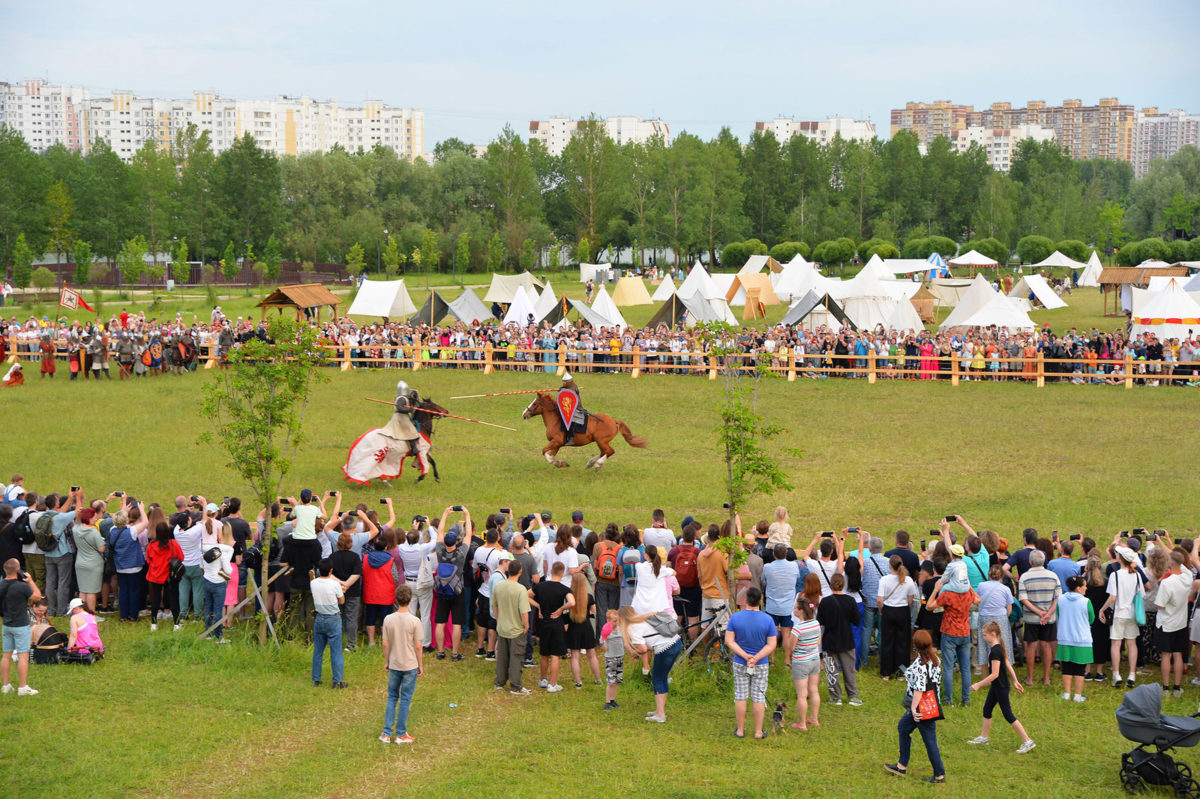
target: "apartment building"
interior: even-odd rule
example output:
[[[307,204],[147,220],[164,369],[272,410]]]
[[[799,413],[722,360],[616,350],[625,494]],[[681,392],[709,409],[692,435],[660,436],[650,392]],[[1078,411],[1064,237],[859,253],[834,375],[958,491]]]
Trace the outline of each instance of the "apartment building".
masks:
[[[668,123],[660,119],[643,119],[632,116],[613,116],[606,118],[603,122],[606,133],[616,144],[621,145],[632,142],[646,142],[656,136],[661,137],[664,143],[670,144],[670,131]],[[540,141],[552,155],[560,156],[577,131],[582,121],[563,116],[554,116],[546,120],[534,120],[529,123],[529,141]]]
[[[982,126],[970,126],[954,131],[951,140],[959,153],[965,153],[972,144],[977,144],[986,152],[988,165],[999,171],[1007,172],[1011,168],[1012,158],[1015,154],[1019,143],[1027,138],[1038,142],[1052,141],[1056,138],[1053,130],[1037,125],[1026,124],[1010,128],[994,128]]]
[[[1135,122],[1135,137],[1133,165],[1135,177],[1142,177],[1148,172],[1153,161],[1172,158],[1183,146],[1200,146],[1200,114],[1190,114],[1177,108],[1161,114],[1156,107],[1146,107],[1137,112]]]
[[[876,127],[870,120],[858,120],[848,117],[831,116],[822,121],[799,121],[786,117],[779,117],[769,122],[755,122],[755,131],[771,131],[777,140],[782,143],[797,135],[804,136],[822,145],[826,145],[839,135],[843,140],[870,141],[876,139]]]
[[[890,135],[894,137],[901,130],[911,131],[917,136],[919,144],[927,146],[938,136],[952,137],[954,131],[968,127],[967,116],[973,111],[973,106],[955,104],[948,101],[936,101],[931,103],[917,102],[907,102],[904,109],[891,109]]]

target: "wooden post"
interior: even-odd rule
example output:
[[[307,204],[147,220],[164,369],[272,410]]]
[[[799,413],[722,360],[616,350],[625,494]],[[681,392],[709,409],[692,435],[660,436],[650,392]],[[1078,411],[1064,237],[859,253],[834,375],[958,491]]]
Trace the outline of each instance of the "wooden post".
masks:
[[[1036,386],[1040,388],[1045,386],[1045,368],[1044,355],[1043,351],[1039,350],[1036,357],[1036,362],[1037,366],[1036,371]]]
[[[877,380],[876,354],[873,348],[867,352],[868,368],[868,384],[874,384]]]
[[[716,380],[718,373],[717,356],[709,354],[709,380]]]
[[[787,363],[787,382],[794,382],[796,378],[796,360],[795,347],[790,347],[789,349]]]
[[[959,364],[959,360],[956,353],[952,349],[951,354],[951,386],[958,386],[960,382]]]
[[[217,350],[217,346],[215,342],[209,344],[209,354],[204,367],[206,370],[214,368],[217,364],[217,358],[216,354]]]
[[[568,371],[567,362],[567,349],[565,343],[560,343],[558,346],[557,353],[558,367],[556,371],[557,376],[561,377]]]
[[[1127,351],[1124,358],[1124,385],[1126,389],[1131,389],[1134,384],[1134,374],[1133,370],[1134,364],[1132,353]]]
[[[490,341],[485,341],[483,350],[484,358],[484,366],[483,371],[484,375],[493,373],[494,369],[494,357],[493,346]]]
[[[636,379],[640,376],[642,365],[642,357],[640,347],[635,344],[633,350],[633,357],[631,373],[631,377]]]
[[[418,371],[422,368],[424,359],[425,343],[418,335],[414,340],[412,352],[411,367],[412,371]]]
[[[350,347],[344,345],[341,349],[341,360],[340,371],[349,371],[352,367]]]

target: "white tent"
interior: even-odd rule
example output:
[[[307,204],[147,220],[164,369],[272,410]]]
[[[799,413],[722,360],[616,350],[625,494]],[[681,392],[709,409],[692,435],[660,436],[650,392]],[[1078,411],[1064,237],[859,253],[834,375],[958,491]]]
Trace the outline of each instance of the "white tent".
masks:
[[[995,297],[1000,297],[1004,303],[1017,310],[1007,299],[1002,298],[1000,294],[994,290],[990,284],[982,274],[977,274],[975,278],[961,295],[956,306],[941,324],[938,329],[946,330],[954,327],[963,326],[966,320],[986,305]]]
[[[404,280],[382,281],[364,279],[348,311],[348,315],[373,316],[393,318],[410,316],[418,310],[407,290]]]
[[[557,303],[557,298],[553,290],[548,280],[534,305],[534,312],[535,320],[539,321],[552,311]]]
[[[683,282],[678,288],[676,292],[681,298],[687,298],[699,293],[703,299],[708,300],[719,298],[724,299],[724,294],[701,264],[697,262],[692,268]]]
[[[814,291],[793,302],[779,324],[797,327],[804,330],[813,331],[823,326],[835,332],[840,331],[844,325],[842,321],[849,322],[842,309],[835,299],[827,295],[818,296]]]
[[[1008,297],[1027,301],[1030,294],[1047,310],[1052,310],[1067,307],[1067,305],[1039,274],[1031,274],[1022,277],[1008,294]]]
[[[652,302],[664,302],[669,299],[672,295],[676,293],[674,282],[670,277],[665,277],[656,289],[651,298]]]
[[[1162,268],[1172,266],[1168,263],[1157,259],[1147,259],[1136,266],[1139,268]]]
[[[1006,328],[1011,331],[1030,331],[1036,329],[1036,325],[1025,312],[1019,309],[1007,298],[993,291],[991,298],[982,306],[963,320],[957,323],[952,327],[989,327]],[[943,323],[942,328],[950,327]]]
[[[935,296],[939,305],[950,307],[956,306],[969,287],[973,284],[972,280],[953,278],[936,278],[931,283],[930,290]]]
[[[503,319],[503,325],[516,324],[520,327],[524,327],[532,322],[536,322],[539,318],[535,308],[536,295],[531,299],[530,295],[522,285],[517,285],[508,310]]]
[[[803,298],[810,290],[821,296],[834,293],[842,281],[826,277],[817,272],[814,266],[797,255],[780,273],[771,276],[772,286],[778,298],[783,302],[788,302]]]
[[[724,298],[728,297],[730,288],[733,286],[734,279],[737,275],[717,273],[710,276],[711,283],[715,286],[720,297]]]
[[[910,331],[915,332],[923,331],[925,327],[914,305],[908,298],[895,301],[894,307],[885,324],[886,329],[902,332]]]
[[[1200,292],[1200,273],[1182,283],[1182,288],[1189,293],[1196,292]]]
[[[881,279],[880,282],[891,295],[896,299],[900,299],[909,300],[921,289],[922,283],[909,280]]]
[[[620,329],[624,329],[627,325],[621,313],[609,295],[605,286],[601,285],[598,290],[591,306],[591,311],[598,316],[606,320],[606,325]]]
[[[878,326],[888,327],[890,319],[895,313],[898,302],[875,274],[873,270],[864,270],[852,280],[841,284],[840,288],[847,293],[837,298],[840,302],[847,316],[858,330],[872,330]],[[915,310],[907,300],[902,300],[913,312],[915,317]]]
[[[811,263],[807,261],[803,255],[797,252],[794,256],[784,267],[790,266],[794,264],[807,264]]]
[[[739,320],[730,309],[728,302],[723,298],[714,298],[707,301],[718,320],[730,325],[739,326]]]
[[[924,259],[883,259],[883,264],[886,269],[894,275],[899,274],[909,274],[928,271],[930,267],[930,263]]]
[[[491,312],[472,289],[467,287],[459,297],[452,301],[448,302],[449,311],[461,322],[468,324],[476,320],[483,322],[493,319]]]
[[[1093,250],[1083,272],[1080,277],[1078,283],[1078,287],[1099,287],[1099,279],[1102,269],[1102,265],[1098,256],[1097,252]]]
[[[491,285],[483,300],[489,303],[495,302],[504,303],[509,303],[513,302],[517,287],[524,287],[529,292],[536,296],[536,289],[540,289],[541,285],[530,272],[526,271],[518,275],[502,275],[493,273]]]
[[[1200,330],[1200,304],[1182,288],[1181,281],[1172,278],[1166,288],[1150,298],[1132,318],[1132,335],[1148,332],[1153,333],[1161,339],[1183,339]]]
[[[1050,256],[1036,264],[1032,264],[1033,268],[1050,267],[1062,267],[1082,270],[1086,269],[1086,265],[1074,260],[1055,250]]]
[[[771,273],[778,273],[783,268],[780,264],[768,255],[751,255],[737,274],[752,274],[762,272],[764,268],[769,269]]]
[[[948,262],[950,266],[989,267],[995,267],[999,264],[997,261],[981,254],[975,250],[971,250],[966,253],[955,257]]]
[[[580,282],[585,283],[589,280],[593,280],[599,282],[606,280],[608,273],[612,268],[610,263],[596,264],[579,263],[580,275]]]

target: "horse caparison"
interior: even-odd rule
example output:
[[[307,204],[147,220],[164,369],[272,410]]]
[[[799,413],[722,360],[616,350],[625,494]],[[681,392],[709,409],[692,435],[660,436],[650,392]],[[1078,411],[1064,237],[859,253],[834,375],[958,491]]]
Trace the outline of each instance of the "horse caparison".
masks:
[[[427,431],[431,447],[434,428],[434,420],[440,418],[435,414],[444,414],[449,413],[446,409],[429,399],[424,399],[413,413],[413,419],[419,429]],[[438,472],[436,462],[432,455],[431,449],[427,457],[436,483],[440,483],[440,476]],[[426,475],[418,475],[417,482],[421,482]],[[410,453],[409,457],[416,459],[416,453]],[[428,413],[432,411],[437,413]]]
[[[648,444],[644,438],[634,435],[624,422],[601,413],[589,413],[586,432],[574,433],[571,443],[567,445],[567,435],[554,400],[548,392],[539,392],[523,413],[523,419],[529,419],[540,413],[544,422],[548,444],[542,451],[547,461],[558,469],[570,465],[556,457],[559,450],[565,446],[577,447],[595,443],[600,450],[600,454],[589,459],[585,468],[599,469],[616,451],[609,444],[619,433],[630,446],[643,448]]]

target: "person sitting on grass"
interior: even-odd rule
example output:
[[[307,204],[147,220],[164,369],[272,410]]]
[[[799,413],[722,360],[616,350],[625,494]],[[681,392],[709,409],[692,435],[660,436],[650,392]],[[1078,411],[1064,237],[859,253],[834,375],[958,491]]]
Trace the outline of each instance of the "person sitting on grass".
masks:
[[[70,617],[70,623],[67,647],[68,651],[91,651],[97,653],[103,653],[104,647],[99,635],[96,617],[87,611],[83,600],[79,598],[71,599],[68,609]]]
[[[989,674],[969,687],[975,692],[985,685],[989,687],[983,710],[983,721],[980,735],[968,741],[969,744],[984,745],[989,742],[989,735],[992,724],[992,712],[997,703],[1005,719],[1021,737],[1022,743],[1015,753],[1024,755],[1036,746],[1012,711],[1010,704],[1010,687],[1015,687],[1020,694],[1024,691],[1015,671],[1007,658],[1001,642],[1002,630],[996,622],[988,622],[983,629],[984,640],[990,646],[989,663]]]

